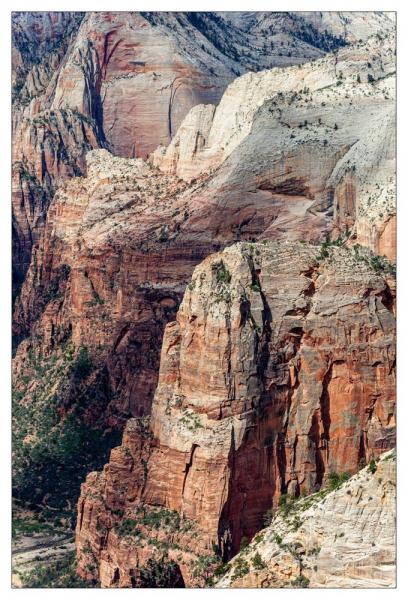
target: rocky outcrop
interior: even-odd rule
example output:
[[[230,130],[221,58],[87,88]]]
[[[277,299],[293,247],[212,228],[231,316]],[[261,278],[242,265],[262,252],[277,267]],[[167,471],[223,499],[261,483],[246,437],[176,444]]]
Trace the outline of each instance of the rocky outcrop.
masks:
[[[16,305],[13,325],[16,342],[20,343],[14,363],[14,384],[36,376],[24,358],[27,351],[50,360],[59,355],[61,344],[72,344],[75,354],[86,348],[96,369],[104,375],[103,412],[97,416],[100,427],[121,427],[128,416],[148,416],[157,382],[161,343],[165,325],[174,319],[185,288],[196,265],[207,256],[238,240],[300,240],[321,243],[333,237],[340,244],[360,243],[392,256],[394,227],[392,94],[392,39],[377,41],[347,51],[355,52],[356,64],[379,51],[386,76],[381,86],[389,85],[390,98],[378,84],[354,81],[319,90],[313,96],[304,91],[292,99],[290,91],[267,100],[255,111],[246,96],[249,80],[256,78],[253,93],[257,98],[256,87],[266,89],[277,73],[271,72],[241,77],[228,89],[222,102],[236,106],[236,116],[248,112],[248,133],[219,166],[188,181],[140,159],[126,159],[112,156],[106,149],[87,153],[86,177],[73,177],[56,192],[46,223]],[[214,107],[199,105],[189,114],[177,135],[181,138],[198,125],[204,140],[214,119]],[[194,150],[203,144],[200,137],[179,147],[194,170]],[[326,62],[311,70],[316,81],[330,75]],[[70,407],[78,404],[75,388],[63,402]],[[33,401],[29,389],[22,385],[23,403]],[[377,267],[391,269],[386,260],[371,257]],[[341,62],[344,75],[354,67],[349,55],[348,62]],[[368,111],[373,111],[374,129],[367,120]],[[240,120],[237,116],[236,136],[240,137]],[[89,140],[93,127],[85,120]],[[63,122],[56,112],[53,118],[56,123]],[[233,89],[238,99],[229,98]],[[345,104],[349,95],[353,105]],[[99,394],[99,382],[93,394]],[[68,116],[77,114],[66,109]]]
[[[94,123],[81,114],[71,110],[53,111],[45,110],[39,116],[23,118],[13,133],[12,194],[13,222],[13,270],[16,289],[21,285],[30,263],[32,247],[38,245],[43,231],[49,204],[57,186],[69,177],[81,175],[85,168],[85,156],[88,151],[100,146],[97,128]]]
[[[201,174],[219,170],[214,182],[222,180],[220,203],[228,201],[231,195],[229,184],[240,179],[240,194],[257,194],[260,199],[268,199],[274,206],[279,205],[280,215],[268,233],[274,237],[287,236],[291,221],[296,221],[295,229],[304,224],[305,238],[313,230],[321,232],[328,217],[332,218],[331,235],[335,238],[346,228],[352,230],[357,241],[372,248],[376,252],[383,251],[391,260],[395,260],[395,249],[391,248],[395,233],[395,110],[394,98],[395,76],[395,35],[391,33],[384,38],[380,36],[340,50],[336,53],[302,66],[247,74],[230,84],[217,107],[197,106],[188,114],[168,148],[158,148],[151,156],[152,163],[167,173],[173,173],[189,181]],[[310,215],[321,215],[321,220],[311,224]]]
[[[99,147],[95,125],[80,114],[69,111],[58,112],[50,111],[50,99],[55,89],[56,77],[83,18],[83,13],[36,13],[12,13],[12,97],[13,101],[12,122],[13,145],[12,150],[13,261],[13,293],[18,293],[30,262],[32,246],[38,242],[44,225],[49,204],[55,189],[65,178],[81,173],[84,166],[85,153],[92,148]]]
[[[235,557],[225,568],[229,572],[217,582],[216,587],[266,588],[270,587],[355,588],[388,588],[396,586],[396,531],[395,527],[396,507],[396,467],[395,450],[384,454],[333,491],[328,490],[294,502],[289,506],[283,505],[269,527],[260,532],[249,546]]]
[[[276,508],[281,494],[312,493],[322,488],[330,472],[356,472],[363,461],[374,459],[395,444],[394,412],[395,322],[393,312],[393,277],[379,270],[370,253],[335,247],[324,251],[304,243],[237,244],[207,258],[194,272],[175,321],[167,326],[163,343],[159,381],[153,405],[150,429],[131,420],[121,447],[114,450],[104,472],[90,474],[82,488],[78,509],[77,544],[80,575],[89,578],[100,578],[103,586],[131,587],[140,585],[149,561],[171,556],[186,585],[201,585],[192,551],[209,567],[217,562],[214,553],[225,560],[237,553],[243,537],[251,539],[262,527],[265,511]],[[145,517],[158,511],[169,511],[181,521],[167,540],[165,529],[154,529],[158,517]]]
[[[115,154],[125,157],[146,156],[160,144],[166,146],[171,141],[183,119],[191,108],[202,103],[218,103],[227,85],[244,72],[302,63],[322,57],[325,53],[356,39],[364,40],[371,34],[389,31],[395,25],[385,13],[336,13],[330,17],[317,17],[307,13],[132,13],[116,12],[78,13],[19,13],[12,14],[13,42],[12,54],[13,74],[13,227],[14,291],[18,292],[29,265],[32,246],[38,242],[54,190],[68,177],[83,173],[85,153],[92,148],[109,146]]]

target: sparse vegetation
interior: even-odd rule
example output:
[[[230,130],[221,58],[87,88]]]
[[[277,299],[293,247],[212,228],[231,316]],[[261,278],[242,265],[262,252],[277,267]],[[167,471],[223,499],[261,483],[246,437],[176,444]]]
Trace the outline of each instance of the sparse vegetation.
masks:
[[[251,561],[253,566],[256,570],[260,570],[264,568],[266,568],[266,564],[262,561],[261,554],[260,556],[259,552],[256,552],[254,556],[252,557]]]
[[[33,353],[29,354],[28,372],[32,373],[30,377],[22,376],[13,392],[13,495],[17,500],[41,511],[46,496],[46,504],[60,511],[68,510],[73,518],[80,485],[89,471],[102,467],[106,461],[111,447],[119,442],[122,433],[114,430],[105,433],[97,417],[91,426],[86,415],[97,409],[97,415],[101,416],[101,408],[109,399],[109,390],[106,372],[95,367],[85,347],[75,355],[69,345],[56,356],[44,358]],[[34,378],[35,384],[30,390],[28,403],[26,399],[28,388]],[[76,402],[72,405],[70,400],[74,395]],[[92,383],[87,379],[92,372]]]
[[[310,580],[302,574],[301,574],[292,582],[291,587],[302,588],[308,588],[310,583]]]
[[[265,512],[265,513],[263,517],[263,525],[264,527],[268,527],[272,522],[274,515],[273,509],[271,508]]]
[[[75,552],[72,551],[62,558],[56,560],[46,565],[42,565],[35,568],[27,574],[21,574],[21,579],[24,587],[29,588],[92,588],[99,587],[96,581],[84,580],[77,575],[75,570],[76,566]]]
[[[279,501],[279,508],[281,513],[285,518],[292,511],[295,506],[296,499],[295,496],[290,495],[286,493],[283,493],[280,498]]]
[[[235,561],[234,565],[234,569],[233,573],[231,577],[231,581],[234,581],[244,576],[249,573],[249,566],[247,562],[240,555]]]
[[[228,283],[231,281],[231,277],[230,273],[223,263],[223,261],[220,261],[216,266],[215,264],[216,272],[216,278],[218,283]]]
[[[330,472],[328,475],[328,487],[330,491],[336,490],[337,489],[346,481],[350,478],[350,474],[347,472],[342,473]]]
[[[376,463],[374,459],[372,459],[369,464],[369,467],[368,467],[371,474],[373,474],[377,471],[377,467]]]
[[[150,558],[140,571],[140,581],[135,581],[135,587],[146,588],[184,588],[184,583],[179,566],[176,562],[165,557],[159,561],[153,558]]]

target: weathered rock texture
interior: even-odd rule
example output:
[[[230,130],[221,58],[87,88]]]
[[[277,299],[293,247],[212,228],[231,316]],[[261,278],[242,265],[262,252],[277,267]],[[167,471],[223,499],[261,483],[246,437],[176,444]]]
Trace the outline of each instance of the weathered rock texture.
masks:
[[[55,90],[57,74],[77,32],[83,17],[83,13],[13,13],[12,18],[13,43],[12,48],[12,96],[13,100],[12,121],[13,146],[12,151],[13,259],[13,274],[14,292],[18,292],[30,262],[32,246],[37,243],[45,222],[48,206],[56,186],[65,178],[80,173],[84,165],[84,154],[92,148],[99,147],[95,125],[80,114],[69,111],[58,112],[50,111],[50,99]]]
[[[379,461],[363,469],[335,491],[329,493],[322,499],[322,493],[297,502],[286,517],[281,513],[276,516],[271,525],[260,533],[253,542],[228,564],[228,572],[215,586],[222,587],[264,588],[271,587],[389,588],[396,586],[396,532],[395,528],[396,510],[396,469],[395,450],[382,454]]]
[[[74,179],[57,193],[43,238],[35,253],[27,279],[16,307],[14,324],[17,340],[30,333],[41,337],[44,351],[49,352],[59,342],[54,333],[63,323],[66,335],[71,334],[76,346],[103,347],[120,406],[135,415],[148,412],[157,377],[158,355],[163,327],[173,316],[194,266],[208,254],[237,239],[301,239],[316,242],[348,232],[351,239],[393,258],[395,253],[395,226],[394,167],[393,38],[391,34],[385,40],[371,39],[368,44],[345,49],[337,59],[326,58],[302,67],[242,76],[229,87],[218,107],[199,105],[189,113],[175,138],[181,143],[177,156],[187,155],[182,174],[178,172],[178,163],[166,163],[175,148],[173,141],[161,158],[155,153],[152,165],[139,160],[113,158],[106,150],[88,154],[90,171],[85,179]],[[194,153],[200,144],[197,126],[205,139],[209,128],[217,139],[207,147],[219,151],[218,129],[224,137],[229,156],[220,156],[212,169],[201,172],[200,152]],[[59,270],[66,263],[70,268],[69,286],[63,300],[50,302],[45,290],[58,284]],[[378,83],[358,82],[355,76],[366,73],[368,57],[374,56],[371,70],[378,68]],[[305,86],[305,82],[316,86],[315,92],[276,92],[268,97],[270,88]],[[192,179],[185,173],[199,165],[200,173]],[[190,181],[180,181],[179,174]]]
[[[279,65],[299,64],[318,58],[344,44],[393,29],[393,21],[384,13],[337,13],[326,17],[303,13],[138,13],[134,12],[58,13],[12,13],[13,39],[12,57],[13,71],[13,247],[15,293],[23,280],[30,261],[31,249],[38,241],[54,190],[69,176],[83,173],[85,153],[92,148],[109,146],[115,154],[126,157],[145,156],[160,144],[168,145],[189,109],[200,103],[218,103],[226,86],[238,75]]]
[[[194,272],[175,321],[167,326],[162,348],[160,374],[152,411],[150,437],[131,421],[122,446],[112,452],[111,460],[102,473],[92,473],[84,484],[78,506],[77,544],[80,574],[85,577],[100,577],[104,587],[137,585],[140,571],[154,554],[157,558],[157,543],[141,543],[139,534],[119,535],[129,518],[143,525],[143,539],[156,537],[140,514],[162,507],[193,523],[192,533],[177,531],[160,552],[162,556],[172,548],[171,559],[177,563],[186,584],[196,585],[194,570],[186,554],[188,548],[198,555],[210,554],[213,546],[224,559],[236,554],[243,536],[250,538],[261,528],[264,512],[275,506],[283,491],[295,495],[319,490],[329,472],[356,472],[360,463],[376,457],[395,445],[394,410],[395,322],[393,312],[393,278],[377,272],[369,263],[369,255],[344,248],[331,248],[326,257],[321,255],[318,248],[300,243],[275,242],[266,244],[238,244],[207,258]]]
[[[218,106],[196,106],[188,114],[168,147],[157,149],[151,156],[152,163],[167,173],[173,173],[188,181],[204,173],[215,171],[214,184],[222,180],[220,203],[228,201],[239,178],[241,195],[256,194],[260,202],[269,200],[270,208],[279,207],[279,215],[269,232],[273,237],[288,236],[288,229],[303,230],[305,236],[313,230],[321,232],[329,217],[331,234],[335,237],[346,228],[353,229],[356,240],[395,261],[395,36],[391,33],[385,37],[378,36],[302,66],[252,73],[242,76],[229,85]]]

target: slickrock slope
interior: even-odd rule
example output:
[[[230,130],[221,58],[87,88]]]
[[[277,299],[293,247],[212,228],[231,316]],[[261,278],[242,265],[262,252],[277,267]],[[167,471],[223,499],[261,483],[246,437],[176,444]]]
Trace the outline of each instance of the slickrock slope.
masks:
[[[219,13],[49,13],[13,13],[13,245],[15,293],[23,280],[30,260],[32,246],[36,244],[42,231],[49,203],[55,189],[68,177],[84,172],[86,151],[108,145],[115,154],[126,157],[145,156],[159,145],[169,143],[189,109],[200,103],[218,103],[226,86],[237,76],[249,70],[256,71],[278,65],[298,64],[318,58],[355,38],[349,32],[357,29],[362,40],[375,33],[388,31],[394,25],[386,14],[339,13],[337,18],[316,18],[307,13],[300,15],[289,13],[245,13]]]
[[[380,272],[370,253],[335,246],[324,252],[318,248],[300,242],[239,243],[209,257],[196,268],[175,320],[166,327],[162,349],[159,381],[154,400],[150,426],[139,420],[130,420],[121,446],[112,451],[110,461],[101,473],[91,473],[83,485],[78,505],[77,538],[79,573],[86,578],[100,578],[104,587],[128,587],[142,584],[153,561],[167,560],[186,585],[200,585],[222,556],[226,560],[238,552],[242,537],[252,538],[261,528],[265,511],[277,505],[281,493],[296,495],[320,490],[330,472],[356,472],[362,461],[369,461],[395,445],[394,416],[395,322],[393,312],[393,276]]]
[[[341,49],[336,53],[302,66],[247,74],[231,83],[218,106],[196,106],[189,113],[169,146],[157,149],[151,156],[152,163],[167,173],[173,173],[189,181],[201,174],[219,170],[213,184],[220,189],[219,204],[227,203],[238,180],[241,195],[256,194],[259,201],[269,201],[271,208],[279,207],[280,215],[269,232],[272,237],[288,236],[288,229],[303,230],[306,240],[309,231],[322,232],[329,216],[334,237],[343,229],[350,228],[359,242],[395,261],[395,36],[392,32],[385,37],[373,37],[367,42]]]
[[[334,491],[326,495],[321,493],[298,501],[287,514],[282,509],[269,526],[260,533],[251,544],[227,565],[228,573],[217,583],[215,587],[284,587],[387,588],[395,586],[396,536],[395,526],[396,498],[396,469],[395,450],[382,454],[378,462],[373,462]]]

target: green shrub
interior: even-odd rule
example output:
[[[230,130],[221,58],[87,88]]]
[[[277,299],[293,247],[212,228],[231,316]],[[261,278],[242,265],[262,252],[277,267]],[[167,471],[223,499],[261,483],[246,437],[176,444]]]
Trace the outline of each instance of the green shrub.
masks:
[[[262,569],[266,567],[266,565],[262,560],[261,556],[260,556],[259,552],[255,552],[257,553],[252,557],[252,563],[255,569],[258,570]]]
[[[229,283],[231,279],[231,276],[228,270],[225,266],[222,260],[221,262],[216,265],[216,274],[217,282],[220,283]]]
[[[302,574],[300,574],[292,583],[292,587],[304,588],[308,588],[310,583],[310,580]]]
[[[376,472],[377,468],[377,467],[376,463],[374,459],[372,459],[369,464],[369,470],[373,475]]]
[[[282,494],[279,500],[279,506],[281,513],[285,516],[286,516],[293,510],[296,500],[296,498],[286,493],[285,493],[283,494]]]
[[[214,571],[214,575],[219,577],[220,576],[221,576],[230,570],[231,566],[230,563],[222,563],[216,567]]]
[[[137,535],[141,532],[140,531],[136,529],[137,522],[134,519],[130,518],[126,518],[121,521],[120,524],[115,527],[116,530],[118,534],[122,536],[131,535]]]
[[[147,588],[185,588],[184,583],[179,566],[175,561],[171,561],[165,558],[157,560],[150,558],[140,571],[140,582],[136,583],[136,587]]]
[[[249,573],[249,566],[247,562],[241,557],[238,557],[236,561],[235,562],[233,576],[232,574],[231,580],[233,581]]]
[[[330,472],[328,476],[328,486],[330,490],[334,490],[336,489],[346,481],[350,478],[350,474],[347,472],[342,473]]]

